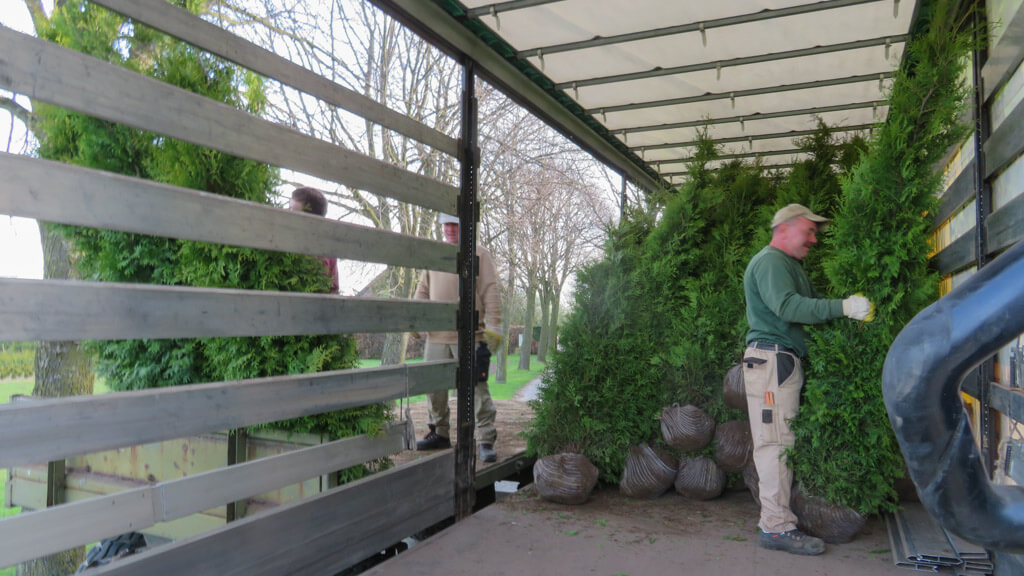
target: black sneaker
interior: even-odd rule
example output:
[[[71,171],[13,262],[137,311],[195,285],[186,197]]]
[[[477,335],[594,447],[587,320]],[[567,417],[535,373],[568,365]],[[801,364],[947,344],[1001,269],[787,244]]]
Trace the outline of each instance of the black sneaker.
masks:
[[[436,429],[435,425],[429,425],[429,431],[423,440],[417,441],[416,451],[424,451],[446,449],[451,447],[451,443],[449,438],[436,433]]]
[[[493,447],[493,445],[489,443],[482,443],[478,445],[478,456],[480,461],[487,463],[495,462],[497,458],[497,454]]]
[[[782,550],[793,554],[814,556],[822,554],[825,550],[825,544],[821,539],[805,534],[799,530],[795,529],[786,532],[776,533],[760,532],[760,546],[770,550]]]

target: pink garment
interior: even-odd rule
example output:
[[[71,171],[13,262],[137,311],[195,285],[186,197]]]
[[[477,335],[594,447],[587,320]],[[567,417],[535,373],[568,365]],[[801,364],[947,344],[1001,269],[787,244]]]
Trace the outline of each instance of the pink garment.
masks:
[[[324,273],[331,279],[331,288],[330,293],[338,293],[339,289],[337,262],[336,258],[329,257],[321,258],[324,268]]]

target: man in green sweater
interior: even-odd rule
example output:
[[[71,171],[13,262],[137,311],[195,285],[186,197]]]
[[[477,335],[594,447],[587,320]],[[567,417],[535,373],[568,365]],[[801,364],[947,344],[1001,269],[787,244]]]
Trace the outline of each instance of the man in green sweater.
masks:
[[[744,276],[747,321],[750,327],[747,333],[743,369],[754,450],[754,461],[759,478],[761,547],[805,555],[819,555],[826,549],[822,540],[803,533],[796,528],[797,519],[790,506],[793,474],[783,454],[796,440],[788,422],[797,415],[804,378],[802,363],[808,349],[803,325],[820,323],[845,316],[858,321],[872,320],[873,307],[867,298],[856,294],[844,300],[820,298],[812,288],[800,262],[817,241],[816,234],[827,226],[828,219],[815,214],[801,204],[790,204],[777,212],[772,220],[772,242],[751,259]]]

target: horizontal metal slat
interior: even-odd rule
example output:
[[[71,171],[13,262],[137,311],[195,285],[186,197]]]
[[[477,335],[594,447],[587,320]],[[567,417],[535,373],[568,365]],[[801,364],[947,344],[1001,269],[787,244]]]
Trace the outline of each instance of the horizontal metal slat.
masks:
[[[1024,149],[1024,102],[1019,102],[999,126],[984,143],[984,178],[989,178],[1006,168]]]
[[[1024,237],[1024,194],[1018,196],[988,216],[985,222],[985,227],[987,243],[987,247],[990,252],[997,252],[1014,245]]]
[[[992,408],[1018,422],[1024,422],[1024,392],[1019,389],[1013,389],[991,381],[988,386],[991,397],[991,404]]]
[[[457,248],[453,245],[341,222],[203,192],[61,163],[0,153],[0,213],[74,225],[279,251],[345,258],[369,262],[455,272]]]
[[[1003,86],[1008,78],[1021,63],[1024,58],[1024,10],[1019,5],[1011,20],[1007,23],[997,45],[990,48],[987,59],[981,71],[983,80],[984,98],[987,103],[997,90]]]
[[[383,126],[427,144],[452,156],[458,156],[457,140],[387,107],[361,94],[340,85],[309,70],[201,19],[187,11],[162,0],[95,0],[99,4],[258,73],[286,84]]]
[[[933,225],[938,226],[964,206],[968,201],[975,199],[975,171],[977,167],[976,159],[972,159],[945,191],[941,197],[941,205],[933,220]]]
[[[292,169],[421,206],[455,214],[457,188],[259,118],[248,113],[120,67],[0,26],[0,44],[5,47],[4,59],[0,59],[0,88],[106,120],[120,123],[254,160]]]
[[[402,398],[454,387],[457,362],[451,360],[406,365],[281,376],[238,381],[201,384],[90,396],[40,400],[0,405],[0,468],[50,461],[110,449],[265,423]]]
[[[314,575],[337,573],[337,566],[309,566],[322,560],[321,555],[325,549],[339,556],[352,549],[377,551],[394,542],[394,526],[409,530],[406,520],[413,519],[423,528],[453,514],[454,451],[448,450],[410,464],[386,471],[331,491],[234,522],[216,530],[122,559],[96,570],[96,576],[178,576],[185,574],[249,575],[295,573]]]
[[[391,426],[384,434],[376,437],[358,436],[235,465],[145,487],[18,515],[0,521],[0,564],[8,566],[127,532],[142,530],[159,522],[165,522],[321,475],[402,451],[405,425]],[[47,533],[47,538],[38,538],[33,535]]]
[[[976,258],[975,228],[972,228],[932,257],[941,276],[954,273],[974,263]]]
[[[130,284],[0,278],[0,340],[14,341],[142,339],[209,337],[268,336],[447,330],[454,330],[457,304],[421,300],[357,298],[313,294]]]

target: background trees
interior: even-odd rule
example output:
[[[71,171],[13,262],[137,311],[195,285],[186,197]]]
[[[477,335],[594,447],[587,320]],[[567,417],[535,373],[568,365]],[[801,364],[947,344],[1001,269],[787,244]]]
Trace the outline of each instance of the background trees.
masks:
[[[494,252],[503,281],[506,324],[536,325],[535,315],[541,317],[546,345],[558,316],[558,302],[570,273],[585,259],[593,256],[602,228],[615,216],[614,196],[604,176],[604,169],[593,159],[483,81],[477,84],[481,155],[479,190],[481,209],[480,242]],[[211,2],[208,10],[220,23],[266,47],[278,50],[302,65],[455,138],[460,117],[461,71],[455,62],[366,3],[339,0],[317,7],[265,0],[255,8],[243,9],[228,1]],[[407,137],[389,131],[278,83],[266,84],[269,116],[284,124],[419,173],[454,184],[458,179],[458,160]],[[333,207],[330,216],[397,232],[441,239],[435,212],[333,184],[313,182],[326,190]],[[414,269],[348,266],[343,269],[363,277],[377,295],[408,298],[413,296],[419,272]],[[399,362],[404,356],[405,334],[388,334],[384,347],[383,362]],[[310,183],[307,176],[283,173],[284,184]],[[497,361],[500,380],[505,366],[503,349]]]

